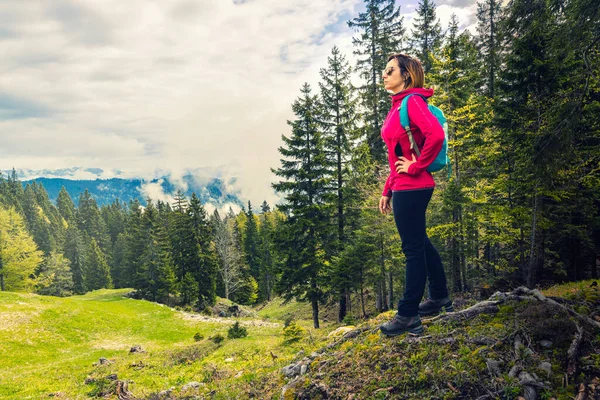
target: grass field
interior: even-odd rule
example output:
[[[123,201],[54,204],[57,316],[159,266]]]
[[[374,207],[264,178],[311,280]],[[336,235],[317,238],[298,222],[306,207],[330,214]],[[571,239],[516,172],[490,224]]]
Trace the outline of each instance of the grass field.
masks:
[[[319,344],[327,330],[310,330],[309,321],[301,322],[309,332],[310,340],[294,345],[283,345],[282,320],[290,314],[311,314],[307,304],[289,303],[284,307],[279,307],[280,301],[267,306],[259,315],[266,316],[265,324],[261,325],[262,320],[238,319],[248,328],[248,336],[240,339],[227,339],[227,331],[233,325],[234,319],[221,319],[215,322],[190,318],[188,314],[146,301],[126,298],[127,289],[94,291],[83,296],[60,298],[20,293],[0,292],[0,399],[13,399],[64,398],[72,399],[87,398],[102,391],[102,377],[116,373],[119,379],[130,381],[129,389],[135,396],[144,397],[172,387],[178,390],[187,383],[194,381],[203,384],[198,392],[217,393],[217,397],[227,398],[234,397],[243,387],[224,389],[224,383],[230,380],[251,382],[265,374],[275,373],[301,349],[308,351]],[[208,338],[220,333],[226,339],[220,344],[216,344]],[[140,345],[146,353],[130,353],[131,346]],[[102,356],[112,362],[107,365],[94,365]],[[84,384],[87,377],[97,378],[95,384]],[[199,342],[194,339],[195,333],[204,337]]]

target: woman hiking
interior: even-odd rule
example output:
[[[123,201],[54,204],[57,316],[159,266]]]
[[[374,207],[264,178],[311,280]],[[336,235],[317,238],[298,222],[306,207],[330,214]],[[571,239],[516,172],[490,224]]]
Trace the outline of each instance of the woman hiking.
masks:
[[[392,210],[397,229],[401,238],[402,248],[406,258],[406,274],[404,294],[398,305],[398,312],[392,320],[381,325],[380,329],[385,335],[394,336],[407,332],[421,334],[423,330],[420,316],[437,314],[443,309],[453,311],[452,302],[449,298],[444,269],[439,254],[427,236],[426,229],[426,210],[434,190],[435,182],[431,174],[426,169],[432,163],[443,146],[445,136],[443,128],[435,116],[429,111],[426,99],[433,95],[433,89],[424,89],[424,72],[419,60],[404,54],[394,54],[388,58],[388,62],[382,74],[385,89],[393,93],[391,97],[392,106],[382,126],[381,134],[388,151],[388,159],[391,171],[384,188],[379,204],[380,213],[386,213]],[[410,129],[416,145],[421,152],[418,158],[404,127],[400,125],[399,108],[404,98],[410,95],[407,102]],[[420,303],[423,297],[427,278],[430,296],[425,302]]]

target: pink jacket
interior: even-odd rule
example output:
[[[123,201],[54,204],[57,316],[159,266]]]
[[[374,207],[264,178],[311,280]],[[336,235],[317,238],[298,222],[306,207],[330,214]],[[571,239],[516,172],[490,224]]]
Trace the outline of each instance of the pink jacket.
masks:
[[[391,197],[393,191],[411,190],[431,188],[435,187],[435,182],[431,173],[425,170],[434,160],[441,149],[445,138],[443,129],[436,117],[428,110],[426,101],[419,96],[411,96],[408,100],[408,112],[411,132],[417,145],[421,151],[420,157],[416,157],[416,153],[410,149],[410,143],[409,138],[404,128],[400,126],[399,108],[404,97],[410,94],[420,94],[427,98],[433,95],[433,89],[411,88],[391,96],[392,106],[382,127],[381,135],[387,147],[390,170],[382,195]],[[411,161],[413,153],[418,160],[409,167],[408,173],[396,173],[395,163],[402,155]],[[397,156],[395,150],[398,143],[400,144],[401,154]]]

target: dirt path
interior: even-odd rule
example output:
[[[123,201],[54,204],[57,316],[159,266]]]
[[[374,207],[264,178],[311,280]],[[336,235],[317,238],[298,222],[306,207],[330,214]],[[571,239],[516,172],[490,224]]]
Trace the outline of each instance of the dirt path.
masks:
[[[178,314],[185,320],[226,324],[230,325],[234,323],[238,320],[234,318],[222,317],[209,317],[204,315],[186,312],[183,311]],[[283,325],[280,323],[269,322],[259,319],[253,320],[239,320],[239,321],[240,325],[248,327],[266,327],[279,328]]]

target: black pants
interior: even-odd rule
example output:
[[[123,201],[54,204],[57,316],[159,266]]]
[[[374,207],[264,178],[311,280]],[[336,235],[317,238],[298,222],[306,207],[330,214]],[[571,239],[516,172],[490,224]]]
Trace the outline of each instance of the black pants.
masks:
[[[410,191],[399,191],[393,192],[392,200],[394,219],[401,238],[402,248],[406,258],[406,275],[404,297],[399,301],[398,310],[398,315],[409,317],[418,315],[418,306],[423,297],[426,281],[429,280],[429,296],[434,299],[440,299],[448,296],[445,272],[439,254],[426,235],[426,210],[433,193],[433,189]]]

